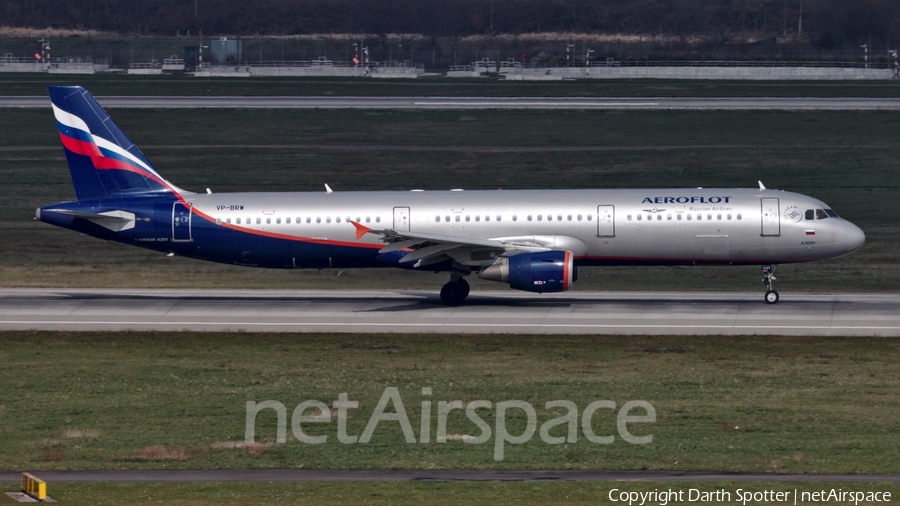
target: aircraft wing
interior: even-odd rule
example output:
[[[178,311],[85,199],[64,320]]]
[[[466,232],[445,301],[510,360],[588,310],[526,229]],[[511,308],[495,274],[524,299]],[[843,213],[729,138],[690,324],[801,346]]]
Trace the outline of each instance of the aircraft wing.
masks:
[[[407,254],[400,259],[400,263],[417,262],[414,267],[420,267],[450,259],[469,265],[480,264],[484,261],[493,262],[496,257],[512,251],[544,251],[550,249],[542,245],[531,242],[513,241],[498,239],[480,239],[461,236],[451,236],[385,229],[374,230],[352,221],[357,230],[357,239],[368,233],[378,235],[386,245],[378,253],[388,253],[396,251],[409,250]]]

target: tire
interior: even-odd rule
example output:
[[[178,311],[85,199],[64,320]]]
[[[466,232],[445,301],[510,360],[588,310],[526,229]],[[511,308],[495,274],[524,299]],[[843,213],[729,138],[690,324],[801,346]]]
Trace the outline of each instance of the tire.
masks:
[[[777,291],[774,290],[770,290],[766,292],[765,296],[765,300],[767,304],[777,304],[779,300],[779,295]]]
[[[470,286],[464,278],[460,278],[457,282],[457,284],[461,292],[462,301],[467,297],[470,291]]]
[[[441,299],[444,304],[451,307],[458,306],[463,301],[465,297],[461,288],[457,283],[447,283],[441,288],[440,295]]]

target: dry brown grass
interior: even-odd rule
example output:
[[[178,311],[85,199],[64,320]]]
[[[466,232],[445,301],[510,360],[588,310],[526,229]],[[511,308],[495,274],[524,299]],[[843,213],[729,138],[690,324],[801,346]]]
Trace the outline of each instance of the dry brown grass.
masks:
[[[236,441],[234,442],[224,442],[214,443],[209,446],[213,449],[241,449],[255,455],[262,455],[269,451],[272,443],[261,444],[263,443]]]
[[[51,448],[37,457],[36,460],[40,462],[58,462],[62,461],[65,457],[65,450],[61,447],[58,446]]]
[[[50,37],[54,38],[75,37],[114,37],[118,35],[111,32],[106,32],[94,30],[84,30],[48,28],[27,28],[0,26],[0,37],[13,38],[27,38]]]
[[[182,448],[170,448],[160,445],[146,447],[138,450],[130,454],[125,458],[128,460],[155,461],[186,461],[191,459],[193,455],[189,450]]]
[[[65,430],[63,434],[63,438],[68,439],[90,438],[91,439],[99,437],[100,433],[100,429],[80,429],[77,428],[73,429],[69,429]]]

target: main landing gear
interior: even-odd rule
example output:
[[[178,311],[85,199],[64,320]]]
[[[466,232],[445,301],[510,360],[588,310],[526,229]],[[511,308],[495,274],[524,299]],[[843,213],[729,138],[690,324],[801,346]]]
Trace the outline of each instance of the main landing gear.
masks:
[[[440,296],[443,303],[448,306],[459,306],[465,299],[468,296],[470,289],[468,282],[461,276],[453,274],[450,281],[443,286],[440,292]]]
[[[762,282],[766,285],[767,289],[765,293],[765,302],[768,304],[776,304],[779,300],[779,293],[773,289],[772,282],[777,279],[774,277],[775,265],[762,265],[762,271],[763,277]]]

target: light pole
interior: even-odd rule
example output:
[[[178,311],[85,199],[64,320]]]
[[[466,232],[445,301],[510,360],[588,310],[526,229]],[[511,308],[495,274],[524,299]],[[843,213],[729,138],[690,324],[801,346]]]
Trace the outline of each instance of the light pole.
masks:
[[[595,51],[589,48],[585,50],[585,77],[588,78],[590,77],[590,54],[594,52]]]
[[[868,44],[864,44],[860,46],[860,47],[864,49],[864,64],[865,68],[868,68],[869,56],[869,51]]]
[[[894,62],[894,67],[892,75],[892,79],[896,79],[900,78],[900,63],[898,63],[898,49],[889,50],[889,54],[893,57]]]
[[[569,67],[571,62],[571,52],[575,45],[574,43],[570,44],[567,44],[566,49],[566,63],[567,67]]]

